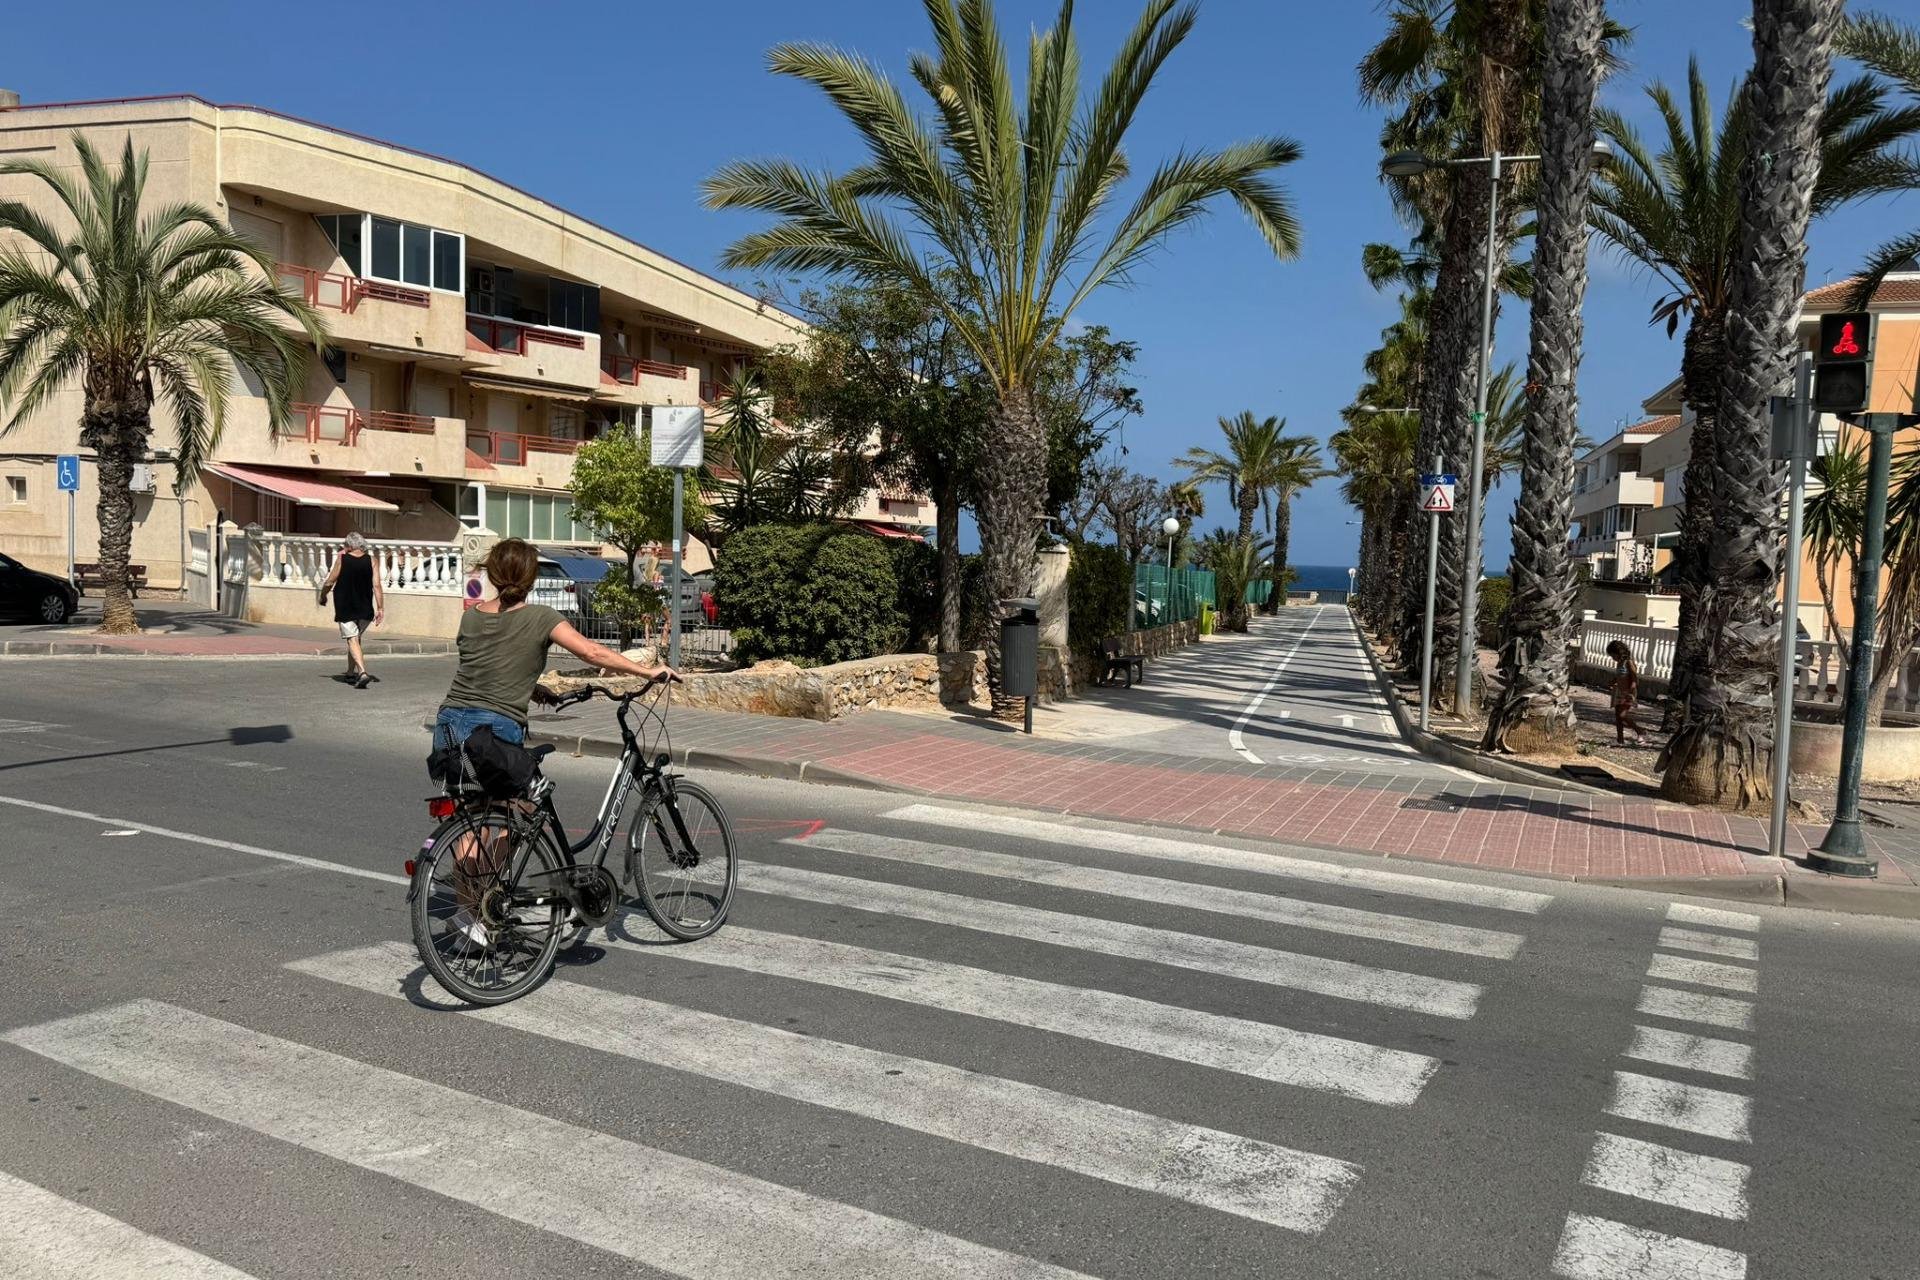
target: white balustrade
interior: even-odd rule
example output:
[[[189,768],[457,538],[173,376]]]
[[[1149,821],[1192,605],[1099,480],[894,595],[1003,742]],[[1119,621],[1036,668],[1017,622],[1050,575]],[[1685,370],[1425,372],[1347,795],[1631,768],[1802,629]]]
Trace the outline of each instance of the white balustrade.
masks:
[[[384,591],[427,594],[458,595],[465,579],[459,544],[448,542],[368,540],[368,549],[374,561],[376,577]],[[270,534],[262,536],[261,577],[266,581],[317,588],[326,579],[343,547],[341,539]]]

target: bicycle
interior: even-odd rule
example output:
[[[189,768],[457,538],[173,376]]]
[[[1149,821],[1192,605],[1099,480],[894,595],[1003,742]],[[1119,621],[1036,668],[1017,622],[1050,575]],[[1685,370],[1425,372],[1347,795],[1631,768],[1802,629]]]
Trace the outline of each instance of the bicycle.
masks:
[[[636,787],[640,805],[625,829],[624,877],[653,921],[675,940],[694,941],[711,936],[724,924],[738,878],[732,829],[718,800],[703,787],[671,771],[665,717],[667,681],[657,681],[640,691],[616,693],[596,685],[549,700],[551,710],[574,705],[601,694],[616,702],[623,749],[593,825],[577,843],[570,844],[553,801],[553,784],[537,768],[525,797],[501,802],[456,779],[427,805],[440,824],[407,866],[412,936],[423,965],[449,994],[472,1005],[498,1005],[526,995],[550,977],[560,955],[612,918],[620,903],[620,882],[605,865]],[[641,723],[637,731],[628,718],[637,701]],[[554,748],[533,748],[536,764]]]

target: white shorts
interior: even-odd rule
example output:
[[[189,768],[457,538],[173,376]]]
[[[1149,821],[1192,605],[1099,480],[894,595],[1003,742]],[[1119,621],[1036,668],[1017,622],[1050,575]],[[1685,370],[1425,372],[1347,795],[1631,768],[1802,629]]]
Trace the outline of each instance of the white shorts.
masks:
[[[348,620],[337,623],[342,639],[352,639],[360,636],[365,628],[370,624],[370,620],[359,622]]]

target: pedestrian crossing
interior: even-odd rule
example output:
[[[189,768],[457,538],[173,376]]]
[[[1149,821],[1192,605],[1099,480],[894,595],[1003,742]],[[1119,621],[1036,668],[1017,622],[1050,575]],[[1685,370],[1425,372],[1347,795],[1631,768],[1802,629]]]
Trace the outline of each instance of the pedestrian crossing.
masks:
[[[1414,1046],[1470,1038],[1483,995],[1506,975],[1552,895],[1121,831],[914,805],[883,816],[876,830],[825,828],[744,864],[735,921],[703,943],[669,946],[641,915],[624,914],[593,940],[603,954],[508,1006],[442,1014],[408,942],[364,939],[284,964],[305,999],[350,1011],[349,1024],[447,1040],[427,1019],[458,1016],[524,1076],[557,1053],[589,1053],[615,1116],[650,1117],[641,1081],[667,1072],[717,1115],[749,1105],[798,1133],[877,1125],[907,1150],[954,1149],[1001,1181],[1080,1179],[1140,1211],[1159,1203],[1295,1241],[1326,1233],[1370,1177],[1342,1122],[1297,1138],[1292,1115],[1310,1097],[1347,1109],[1353,1123],[1423,1115],[1422,1100],[1453,1065]],[[141,997],[0,1033],[0,1040],[61,1067],[230,1127],[676,1276],[1053,1277],[1106,1273],[1097,1246],[1058,1253],[927,1214],[893,1187],[813,1186],[804,1170],[758,1165],[687,1125],[626,1126],[475,1085],[473,1065],[394,1056],[361,1039],[310,1044],[290,1025],[263,1027],[211,1004]],[[191,1240],[163,1240],[44,1190],[0,1172],[0,1265],[73,1235],[121,1241],[128,1266],[77,1253],[70,1275],[245,1276]],[[856,1016],[797,1031],[766,1010],[807,1005],[815,992],[856,1010],[905,1011],[943,1026],[1046,1038],[1050,1071],[1040,1079],[986,1055],[958,1062],[949,1040],[871,1043]],[[1589,1185],[1744,1204],[1744,1183],[1710,1158],[1675,1167],[1626,1137],[1593,1155]],[[1081,1062],[1117,1053],[1173,1074],[1211,1072],[1271,1101],[1229,1127],[1200,1122],[1181,1099],[1133,1085],[1119,1090]],[[1745,1120],[1732,1093],[1619,1071],[1616,1111],[1695,1132],[1730,1134]],[[1652,1027],[1628,1055],[1641,1063],[1710,1062],[1730,1081],[1748,1069],[1739,1044]],[[1207,1007],[1224,991],[1264,993],[1238,1017]],[[921,839],[963,817],[978,848]],[[757,1001],[700,1006],[728,978]],[[1093,960],[1123,962],[1141,981],[1091,976]],[[1073,1199],[1047,1210],[1069,1223]],[[1140,925],[1141,903],[1164,909]]]

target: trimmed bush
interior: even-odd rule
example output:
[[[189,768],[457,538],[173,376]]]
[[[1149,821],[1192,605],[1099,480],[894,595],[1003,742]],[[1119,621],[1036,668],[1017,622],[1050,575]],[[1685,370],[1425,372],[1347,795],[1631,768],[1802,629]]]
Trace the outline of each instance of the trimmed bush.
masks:
[[[1089,656],[1098,652],[1102,641],[1126,632],[1133,602],[1134,572],[1125,555],[1115,547],[1094,543],[1075,544],[1067,575],[1069,648],[1077,656]]]
[[[900,587],[888,547],[875,537],[824,524],[820,525],[748,527],[729,537],[714,567],[714,592],[717,609],[732,629],[736,655],[744,664],[780,658],[803,666],[854,660],[898,651],[907,634],[899,603]]]
[[[928,543],[903,538],[886,542],[898,588],[898,606],[905,630],[904,648],[909,651],[920,651],[928,648],[938,635],[940,608],[939,556],[936,548]]]

